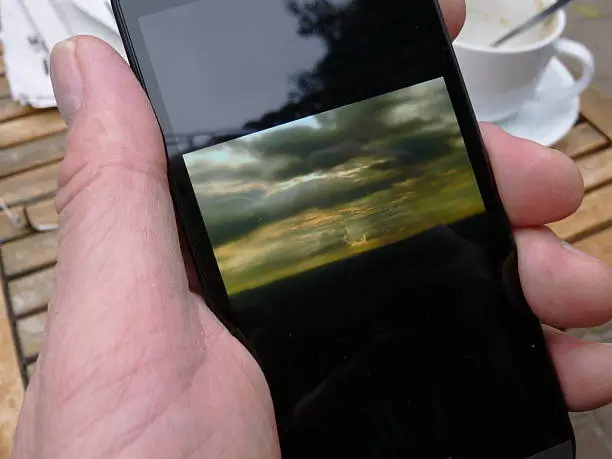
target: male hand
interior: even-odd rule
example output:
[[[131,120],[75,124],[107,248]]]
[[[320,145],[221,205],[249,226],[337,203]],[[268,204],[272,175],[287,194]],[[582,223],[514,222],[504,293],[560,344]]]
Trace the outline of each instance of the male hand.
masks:
[[[198,295],[191,291],[179,241],[167,179],[163,142],[151,107],[127,64],[110,48],[94,38],[76,38],[58,45],[52,59],[54,88],[69,129],[66,157],[61,167],[57,205],[60,216],[60,241],[54,294],[49,309],[46,341],[24,401],[13,456],[19,459],[87,458],[280,458],[271,398],[261,371],[249,354],[220,324]],[[560,153],[508,135],[493,126],[484,125],[483,131],[504,205],[514,226],[519,249],[521,282],[530,305],[544,323],[548,341],[569,406],[575,410],[590,409],[612,401],[612,346],[582,343],[551,327],[586,327],[602,324],[612,318],[612,271],[597,260],[571,249],[542,226],[570,215],[580,204],[583,189],[580,174],[570,159]],[[449,30],[456,36],[464,17],[462,0],[441,0]]]

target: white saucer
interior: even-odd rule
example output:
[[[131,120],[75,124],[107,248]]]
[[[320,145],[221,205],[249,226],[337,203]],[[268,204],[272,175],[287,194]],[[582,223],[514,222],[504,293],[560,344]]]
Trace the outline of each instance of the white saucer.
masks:
[[[562,139],[572,128],[578,119],[580,107],[579,97],[556,101],[536,101],[528,102],[519,113],[508,119],[495,123],[514,136],[531,140],[546,146],[552,146]],[[557,88],[561,91],[574,83],[574,79],[570,72],[558,59],[554,58],[545,72],[539,87],[546,90]]]

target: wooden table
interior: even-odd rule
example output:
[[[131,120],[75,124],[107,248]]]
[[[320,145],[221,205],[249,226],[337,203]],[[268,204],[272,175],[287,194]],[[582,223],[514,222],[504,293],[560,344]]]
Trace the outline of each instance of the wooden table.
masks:
[[[44,331],[44,311],[50,295],[52,273],[57,245],[55,232],[38,233],[30,229],[18,229],[12,226],[6,214],[0,213],[0,344],[0,458],[8,458],[13,433],[23,393],[23,385],[31,368],[30,363],[36,359]],[[58,164],[63,156],[65,124],[56,110],[39,111],[20,106],[10,100],[9,89],[0,57],[0,198],[9,207],[10,211],[24,221],[27,216],[37,227],[40,222],[54,223],[57,219],[52,201],[56,187]]]
[[[0,299],[0,408],[0,458],[7,456],[17,411],[21,401],[23,385],[33,370],[43,339],[46,317],[46,306],[50,298],[57,247],[57,231],[41,232],[33,230],[31,226],[56,223],[57,219],[52,199],[56,188],[56,178],[59,162],[64,154],[65,124],[56,110],[37,111],[19,106],[8,98],[8,87],[5,79],[0,76],[0,197],[19,218],[33,223],[29,228],[21,229],[15,228],[6,214],[0,214],[0,276],[2,280]],[[612,100],[590,89],[582,99],[582,118],[568,136],[557,147],[575,159],[583,172],[587,194],[580,210],[573,216],[552,226],[559,236],[575,244],[579,248],[612,264]],[[577,416],[576,423],[593,422],[601,417],[596,425],[583,430],[590,436],[607,421],[612,432],[612,411],[608,420],[601,413],[589,414],[589,419]],[[590,332],[590,337],[612,341],[612,333],[604,328]],[[598,450],[596,459],[612,458],[612,451],[602,456]]]

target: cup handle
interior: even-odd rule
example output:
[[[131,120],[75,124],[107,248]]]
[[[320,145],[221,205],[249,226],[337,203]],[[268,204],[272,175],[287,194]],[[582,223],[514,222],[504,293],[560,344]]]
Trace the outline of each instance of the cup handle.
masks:
[[[589,49],[581,43],[565,38],[561,38],[555,44],[556,54],[560,56],[564,56],[576,61],[581,64],[582,68],[581,75],[574,84],[568,87],[540,90],[536,91],[536,99],[543,100],[557,100],[568,99],[576,97],[583,93],[593,81],[595,73],[595,60],[593,55]]]

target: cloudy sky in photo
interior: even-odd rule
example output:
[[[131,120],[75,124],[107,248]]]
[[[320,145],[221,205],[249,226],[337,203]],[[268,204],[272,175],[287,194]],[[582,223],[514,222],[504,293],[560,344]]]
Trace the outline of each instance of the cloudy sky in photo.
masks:
[[[264,131],[185,155],[184,158],[229,294],[252,288],[369,250],[401,240],[425,229],[472,215],[483,209],[443,80],[439,79]],[[466,198],[459,202],[454,198],[458,191]]]

